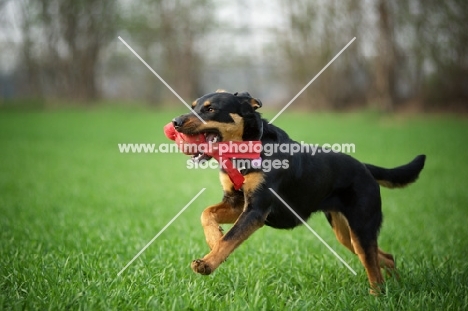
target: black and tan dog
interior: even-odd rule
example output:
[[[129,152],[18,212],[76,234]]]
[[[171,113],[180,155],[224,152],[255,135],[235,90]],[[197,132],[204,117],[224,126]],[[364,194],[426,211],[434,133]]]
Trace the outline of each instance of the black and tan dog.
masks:
[[[382,221],[381,200],[379,185],[390,188],[403,187],[416,180],[424,165],[425,155],[417,156],[411,163],[392,169],[387,169],[368,164],[364,164],[346,154],[318,152],[314,155],[307,153],[297,153],[293,154],[277,152],[273,154],[261,154],[262,160],[287,160],[288,168],[273,169],[267,172],[259,168],[248,168],[241,171],[246,181],[239,191],[235,190],[229,177],[222,169],[219,173],[224,195],[221,202],[208,208],[202,213],[201,220],[208,245],[212,250],[201,259],[193,260],[191,267],[195,272],[207,275],[213,272],[242,242],[263,225],[284,229],[294,228],[301,223],[268,188],[273,190],[296,211],[302,219],[307,219],[314,212],[323,210],[339,241],[352,252],[357,255],[364,266],[373,292],[378,292],[379,286],[384,282],[380,267],[393,273],[395,266],[393,255],[384,252],[378,247],[377,238]],[[207,123],[202,123],[198,117],[191,113],[177,117],[172,121],[176,130],[185,134],[205,134],[206,141],[240,141],[261,140],[262,144],[297,144],[281,129],[265,121],[256,110],[263,105],[260,101],[251,97],[248,93],[232,94],[225,92],[217,92],[203,96],[192,103],[193,110]],[[235,223],[224,236],[219,224]],[[210,159],[207,154],[198,154],[193,157],[198,161]]]

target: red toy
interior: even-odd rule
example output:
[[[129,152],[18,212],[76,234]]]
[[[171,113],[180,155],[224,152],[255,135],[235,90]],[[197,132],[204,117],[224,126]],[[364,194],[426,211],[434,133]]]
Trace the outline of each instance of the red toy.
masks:
[[[180,150],[185,154],[190,155],[196,153],[189,153],[189,148],[184,148],[185,143],[193,144],[197,144],[206,143],[205,137],[203,134],[193,135],[187,135],[176,131],[172,123],[168,123],[164,128],[164,132],[167,138],[168,138],[174,141],[178,145]]]
[[[207,145],[204,153],[216,159],[221,164],[233,183],[236,190],[239,190],[244,182],[244,177],[233,165],[231,158],[260,158],[260,153],[227,153],[219,154],[219,148],[215,147],[220,143],[213,143],[210,149]],[[197,153],[196,148],[184,148],[186,144],[195,144],[199,145],[203,144],[207,144],[204,134],[188,135],[176,131],[171,121],[164,128],[164,133],[169,139],[174,140],[184,154],[192,155]],[[260,144],[262,142],[257,141],[253,143]]]

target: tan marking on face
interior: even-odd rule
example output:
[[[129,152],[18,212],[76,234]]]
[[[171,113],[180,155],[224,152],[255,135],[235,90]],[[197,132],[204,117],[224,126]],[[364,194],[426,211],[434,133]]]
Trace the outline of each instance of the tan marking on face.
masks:
[[[244,127],[243,118],[236,114],[230,114],[235,123],[226,123],[214,121],[207,121],[206,124],[199,122],[199,126],[193,129],[193,131],[198,132],[202,132],[206,130],[213,129],[217,129],[221,134],[223,138],[223,141],[242,141],[243,131]],[[197,120],[193,120],[194,122]]]
[[[195,108],[196,104],[197,104],[197,100],[196,100],[192,102],[191,107],[194,108]]]
[[[203,104],[204,107],[210,106],[211,104],[212,103],[208,100],[206,100]]]
[[[185,121],[183,125],[183,128],[186,133],[191,132],[196,132],[198,127],[201,125],[199,124],[203,124],[197,117],[193,116],[192,117],[188,117]]]

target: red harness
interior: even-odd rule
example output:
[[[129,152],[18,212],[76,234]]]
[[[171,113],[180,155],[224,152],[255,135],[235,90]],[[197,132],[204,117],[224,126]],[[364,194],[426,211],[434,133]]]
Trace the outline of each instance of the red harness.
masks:
[[[206,142],[205,135],[201,134],[193,135],[184,134],[176,131],[172,123],[168,123],[164,128],[164,132],[167,138],[175,141],[181,151],[188,155],[196,154],[198,150],[203,150],[205,154],[210,156],[217,160],[228,175],[234,186],[235,190],[239,190],[243,185],[245,178],[238,169],[233,166],[232,159],[234,158],[249,159],[256,159],[260,158],[260,152],[261,148],[257,148],[259,144],[261,147],[261,141],[237,142],[222,142],[214,143]],[[228,144],[221,147],[231,147],[236,144],[238,147],[243,144],[248,144],[248,152],[233,152],[227,148],[221,148],[220,144]],[[193,144],[198,146],[200,148],[185,148],[185,144]],[[235,149],[239,151],[240,148]]]

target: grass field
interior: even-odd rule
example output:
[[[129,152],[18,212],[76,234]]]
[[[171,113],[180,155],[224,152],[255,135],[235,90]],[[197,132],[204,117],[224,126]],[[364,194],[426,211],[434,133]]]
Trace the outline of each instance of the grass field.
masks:
[[[102,108],[93,110],[65,110],[48,112],[0,111],[0,222],[1,230],[0,267],[0,308],[19,310],[106,310],[152,309],[158,310],[468,310],[468,188],[468,123],[466,118],[451,116],[382,116],[375,114],[284,114],[274,123],[287,130],[296,140],[312,143],[355,143],[355,156],[363,161],[389,167],[404,164],[420,153],[428,154],[426,166],[417,183],[403,190],[382,190],[385,220],[380,236],[380,247],[396,256],[402,280],[387,280],[385,296],[375,297],[369,295],[366,275],[358,259],[338,243],[323,216],[314,214],[308,222],[359,274],[354,277],[304,226],[287,232],[264,227],[236,250],[212,276],[199,276],[190,271],[190,262],[208,252],[198,216],[205,207],[219,201],[222,195],[216,170],[187,170],[185,164],[187,157],[181,154],[119,154],[117,143],[166,143],[161,127],[182,111],[131,110],[122,108],[114,110]],[[116,275],[202,188],[208,188],[120,277]],[[274,112],[264,114],[271,118]]]

